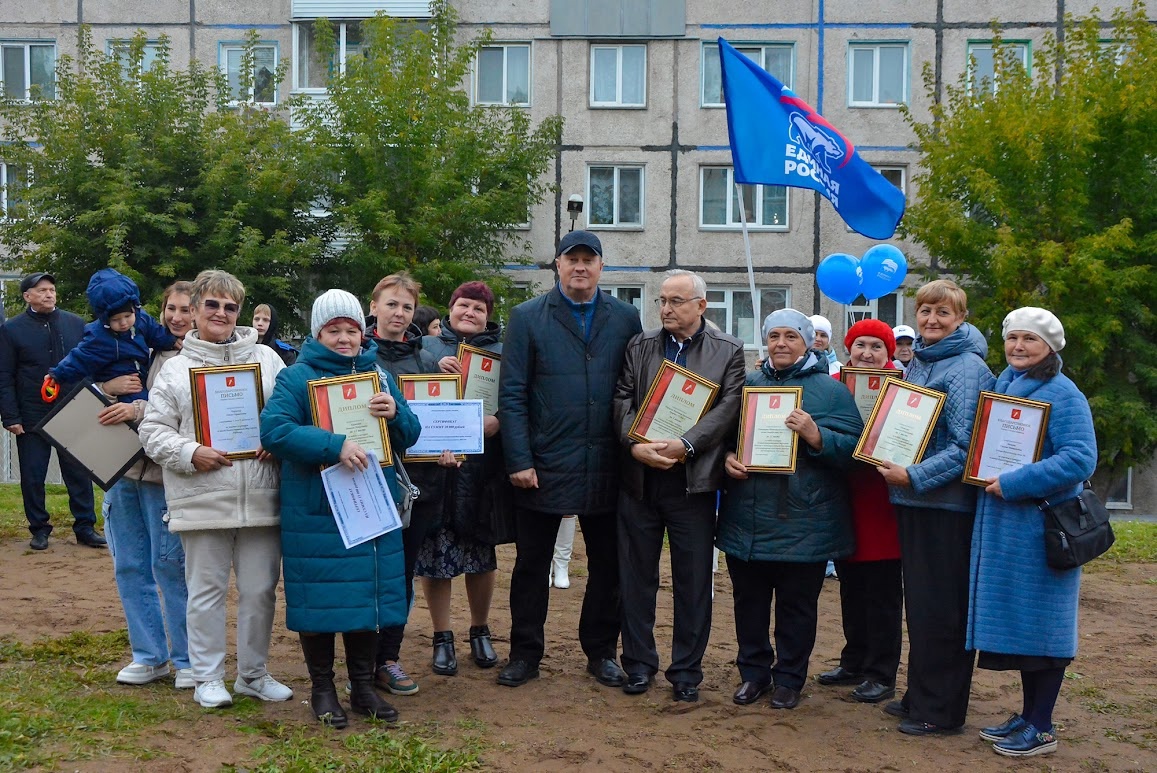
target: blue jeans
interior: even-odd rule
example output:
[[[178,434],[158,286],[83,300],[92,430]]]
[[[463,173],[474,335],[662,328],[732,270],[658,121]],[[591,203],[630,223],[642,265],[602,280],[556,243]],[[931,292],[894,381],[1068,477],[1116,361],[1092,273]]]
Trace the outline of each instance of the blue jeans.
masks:
[[[185,558],[180,538],[169,532],[164,487],[158,484],[122,478],[106,493],[105,502],[107,506],[105,533],[113,557],[116,584],[125,614],[134,662],[155,667],[171,660],[175,669],[190,667],[186,624],[187,592],[184,570]]]

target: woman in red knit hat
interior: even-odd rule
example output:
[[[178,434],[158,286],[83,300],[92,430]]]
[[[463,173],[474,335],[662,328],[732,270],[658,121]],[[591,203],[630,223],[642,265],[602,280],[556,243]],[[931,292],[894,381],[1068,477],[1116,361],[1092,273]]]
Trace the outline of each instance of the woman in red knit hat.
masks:
[[[850,481],[856,549],[852,556],[836,562],[839,577],[843,627],[846,641],[838,668],[818,675],[817,682],[826,685],[858,684],[850,695],[857,701],[876,704],[895,695],[895,679],[901,651],[902,609],[903,605],[900,554],[897,522],[886,484],[874,468],[864,463],[857,463],[851,473]],[[895,338],[890,327],[879,320],[868,319],[853,324],[843,341],[850,354],[848,367],[894,369]]]

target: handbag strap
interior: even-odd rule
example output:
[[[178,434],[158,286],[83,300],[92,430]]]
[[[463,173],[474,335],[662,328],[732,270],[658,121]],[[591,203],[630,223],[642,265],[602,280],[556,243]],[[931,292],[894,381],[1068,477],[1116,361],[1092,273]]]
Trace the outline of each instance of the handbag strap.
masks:
[[[1037,501],[1038,509],[1043,512],[1047,509],[1053,506],[1047,499],[1043,498]],[[1086,479],[1082,485],[1082,492],[1086,490],[1091,490],[1091,483],[1089,479]],[[1083,500],[1081,502],[1082,514],[1086,513],[1087,509]],[[1080,494],[1078,494],[1079,499]]]

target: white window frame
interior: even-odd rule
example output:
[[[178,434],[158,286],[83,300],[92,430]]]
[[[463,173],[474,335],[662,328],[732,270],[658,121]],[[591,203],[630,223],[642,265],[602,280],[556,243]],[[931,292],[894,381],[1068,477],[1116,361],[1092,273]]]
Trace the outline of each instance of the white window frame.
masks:
[[[844,304],[845,329],[849,329],[854,324],[865,319],[879,319],[879,299],[871,299],[862,304]],[[885,297],[896,296],[896,320],[893,327],[904,324],[904,299],[903,290],[900,289],[886,295]]]
[[[968,74],[967,82],[970,93],[976,95],[978,85],[975,81],[972,64],[974,56],[974,52],[978,49],[986,49],[992,52],[994,64],[994,73],[990,91],[984,91],[988,95],[995,95],[999,90],[999,79],[996,75],[995,66],[995,46],[993,40],[971,40],[967,42],[966,53],[966,67]],[[1021,63],[1027,75],[1031,76],[1032,49],[1030,40],[1008,40],[1002,42],[1003,47],[1021,46],[1023,52]]]
[[[896,109],[909,102],[910,72],[910,44],[906,41],[856,42],[849,43],[847,58],[847,98],[849,107],[864,108],[881,108]],[[885,102],[880,100],[881,82],[880,53],[882,49],[901,49],[903,53],[903,73],[901,87],[901,102]],[[873,90],[872,99],[865,101],[857,101],[854,97],[854,68],[855,54],[856,50],[871,50],[873,54]]]
[[[533,47],[530,42],[520,41],[503,41],[490,44],[479,48],[479,55],[482,49],[490,49],[501,48],[503,52],[502,81],[502,92],[504,96],[504,100],[500,102],[483,101],[479,99],[479,80],[480,72],[478,55],[474,59],[472,91],[473,104],[512,107],[530,107],[532,102],[532,91],[534,74],[533,61]],[[509,48],[521,47],[527,49],[527,96],[525,102],[506,102],[505,97],[509,92]]]
[[[700,230],[723,231],[742,230],[742,224],[739,220],[739,213],[734,211],[735,195],[734,170],[731,166],[713,164],[700,165],[699,186],[699,226]],[[704,191],[705,179],[707,170],[725,170],[727,175],[727,184],[726,223],[705,223],[704,218],[705,210]],[[749,230],[784,232],[789,231],[791,200],[790,190],[784,186],[771,186],[785,188],[785,198],[784,220],[782,224],[763,224],[763,185],[758,184],[753,186],[743,186],[755,188],[753,199],[755,203],[755,211],[746,213]]]
[[[23,57],[24,80],[23,87],[23,97],[17,99],[24,102],[32,102],[31,63],[31,51],[33,46],[52,46],[52,69],[53,73],[52,94],[49,98],[54,100],[56,96],[56,88],[55,71],[58,59],[58,50],[55,40],[39,39],[22,40],[18,39],[0,39],[0,49],[14,47],[22,47],[24,52]],[[3,99],[7,91],[6,75],[3,70],[3,54],[0,50],[0,82],[4,82],[4,88],[0,92],[0,99]]]
[[[309,81],[308,68],[317,64],[311,58],[304,60],[306,70],[302,72],[304,38],[302,32],[303,28],[310,28],[316,23],[317,19],[306,19],[292,22],[291,93],[301,93],[324,94],[329,90],[325,87],[300,85]],[[342,75],[346,73],[347,60],[355,51],[349,51],[348,34],[350,26],[360,24],[362,19],[331,19],[330,24],[334,26],[337,72]],[[327,68],[326,79],[327,83],[330,75],[329,64]]]
[[[746,286],[720,286],[708,285],[707,310],[716,309],[725,309],[725,320],[721,331],[732,335],[735,319],[734,300],[736,294],[744,294],[750,296],[750,288]],[[785,302],[785,308],[792,308],[792,289],[790,285],[769,284],[771,285],[757,285],[756,289],[757,297],[752,304],[755,319],[762,321],[767,315],[761,308],[756,308],[757,305],[762,306],[762,294],[766,291],[780,290],[784,292]],[[744,350],[749,351],[756,351],[766,344],[763,340],[758,340],[753,344],[744,342]],[[711,300],[711,293],[724,292],[724,300]],[[743,336],[743,331],[737,330],[740,334],[741,341]],[[754,324],[750,332],[755,333]]]
[[[1133,509],[1133,497],[1134,467],[1130,466],[1127,470],[1126,475],[1126,496],[1124,500],[1118,499],[1110,499],[1107,495],[1105,498],[1105,508],[1112,510],[1129,510]]]
[[[8,209],[9,189],[10,182],[9,175],[9,171],[15,166],[6,162],[0,161],[0,221],[7,221],[15,218],[10,217]],[[28,185],[28,180],[26,175],[25,182],[25,189]]]
[[[602,291],[611,295],[617,299],[630,304],[637,309],[642,320],[646,306],[646,288],[644,284],[637,283],[609,284],[601,283],[599,286]],[[619,292],[625,290],[639,290],[639,305],[637,306],[631,301],[619,297]]]
[[[790,70],[787,79],[781,79],[785,86],[793,88],[796,60],[795,43],[788,41],[763,41],[759,42],[735,42],[731,44],[743,53],[746,49],[760,48],[760,66],[766,70],[767,66],[767,49],[785,49],[789,50]],[[722,99],[718,102],[710,100],[705,92],[706,84],[705,80],[708,57],[713,57],[718,62],[718,43],[704,42],[701,47],[699,89],[700,107],[709,109],[726,107]]]
[[[256,72],[257,62],[254,60],[254,71],[251,75],[250,91],[240,99],[233,99],[230,93],[229,105],[252,104],[270,106],[278,104],[280,85],[276,79],[276,73],[279,62],[279,49],[277,41],[261,41],[254,46],[255,53],[258,49],[273,49],[274,74],[273,93],[272,101],[254,101],[257,70]],[[223,41],[218,44],[219,67],[222,73],[228,77],[228,56],[230,52],[238,52],[243,56],[246,45],[244,42],[228,41]]]
[[[121,38],[111,38],[106,41],[106,54],[112,59],[120,61],[122,54],[126,60],[122,63],[122,71],[128,77],[128,55],[132,40]],[[142,73],[150,70],[153,64],[146,64],[151,51],[155,55],[160,51],[160,40],[149,39],[145,41],[141,66]]]
[[[643,230],[645,226],[645,166],[640,164],[591,163],[587,165],[586,180],[586,200],[590,205],[585,213],[588,230],[614,229],[621,230]],[[594,201],[591,189],[591,172],[595,169],[614,169],[613,194],[613,222],[608,224],[600,223],[591,223],[590,218],[594,208]],[[639,170],[639,222],[623,222],[620,218],[620,173],[624,170]]]
[[[602,44],[592,43],[589,49],[590,66],[589,71],[589,107],[594,108],[645,108],[647,103],[648,73],[648,50],[645,43],[637,44]],[[595,53],[598,49],[612,50],[616,51],[616,99],[611,101],[596,101],[595,94],[595,64],[596,60]],[[643,53],[642,94],[642,102],[624,102],[623,97],[623,53],[626,48],[641,49]]]

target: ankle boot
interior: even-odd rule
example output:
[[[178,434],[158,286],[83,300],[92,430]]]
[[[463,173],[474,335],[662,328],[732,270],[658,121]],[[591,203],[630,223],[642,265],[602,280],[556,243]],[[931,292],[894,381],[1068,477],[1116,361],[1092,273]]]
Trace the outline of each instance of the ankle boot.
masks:
[[[398,713],[392,705],[382,699],[374,688],[375,668],[378,634],[372,631],[344,632],[343,637],[346,652],[347,670],[351,681],[350,706],[354,712],[391,723],[398,721]]]
[[[457,675],[457,663],[454,642],[454,636],[452,631],[435,631],[433,637],[433,652],[432,669],[436,674],[450,676]]]
[[[472,656],[477,666],[481,668],[492,668],[498,661],[498,657],[492,645],[491,632],[487,625],[472,626],[469,631],[469,638]]]
[[[577,521],[577,517],[563,517],[557,534],[552,565],[553,584],[556,588],[565,589],[570,587],[569,572],[569,563],[571,559]]]
[[[345,728],[348,724],[348,718],[339,701],[333,680],[334,647],[335,635],[330,633],[320,634],[298,634],[312,684],[310,706],[317,719],[324,724],[338,729]]]

